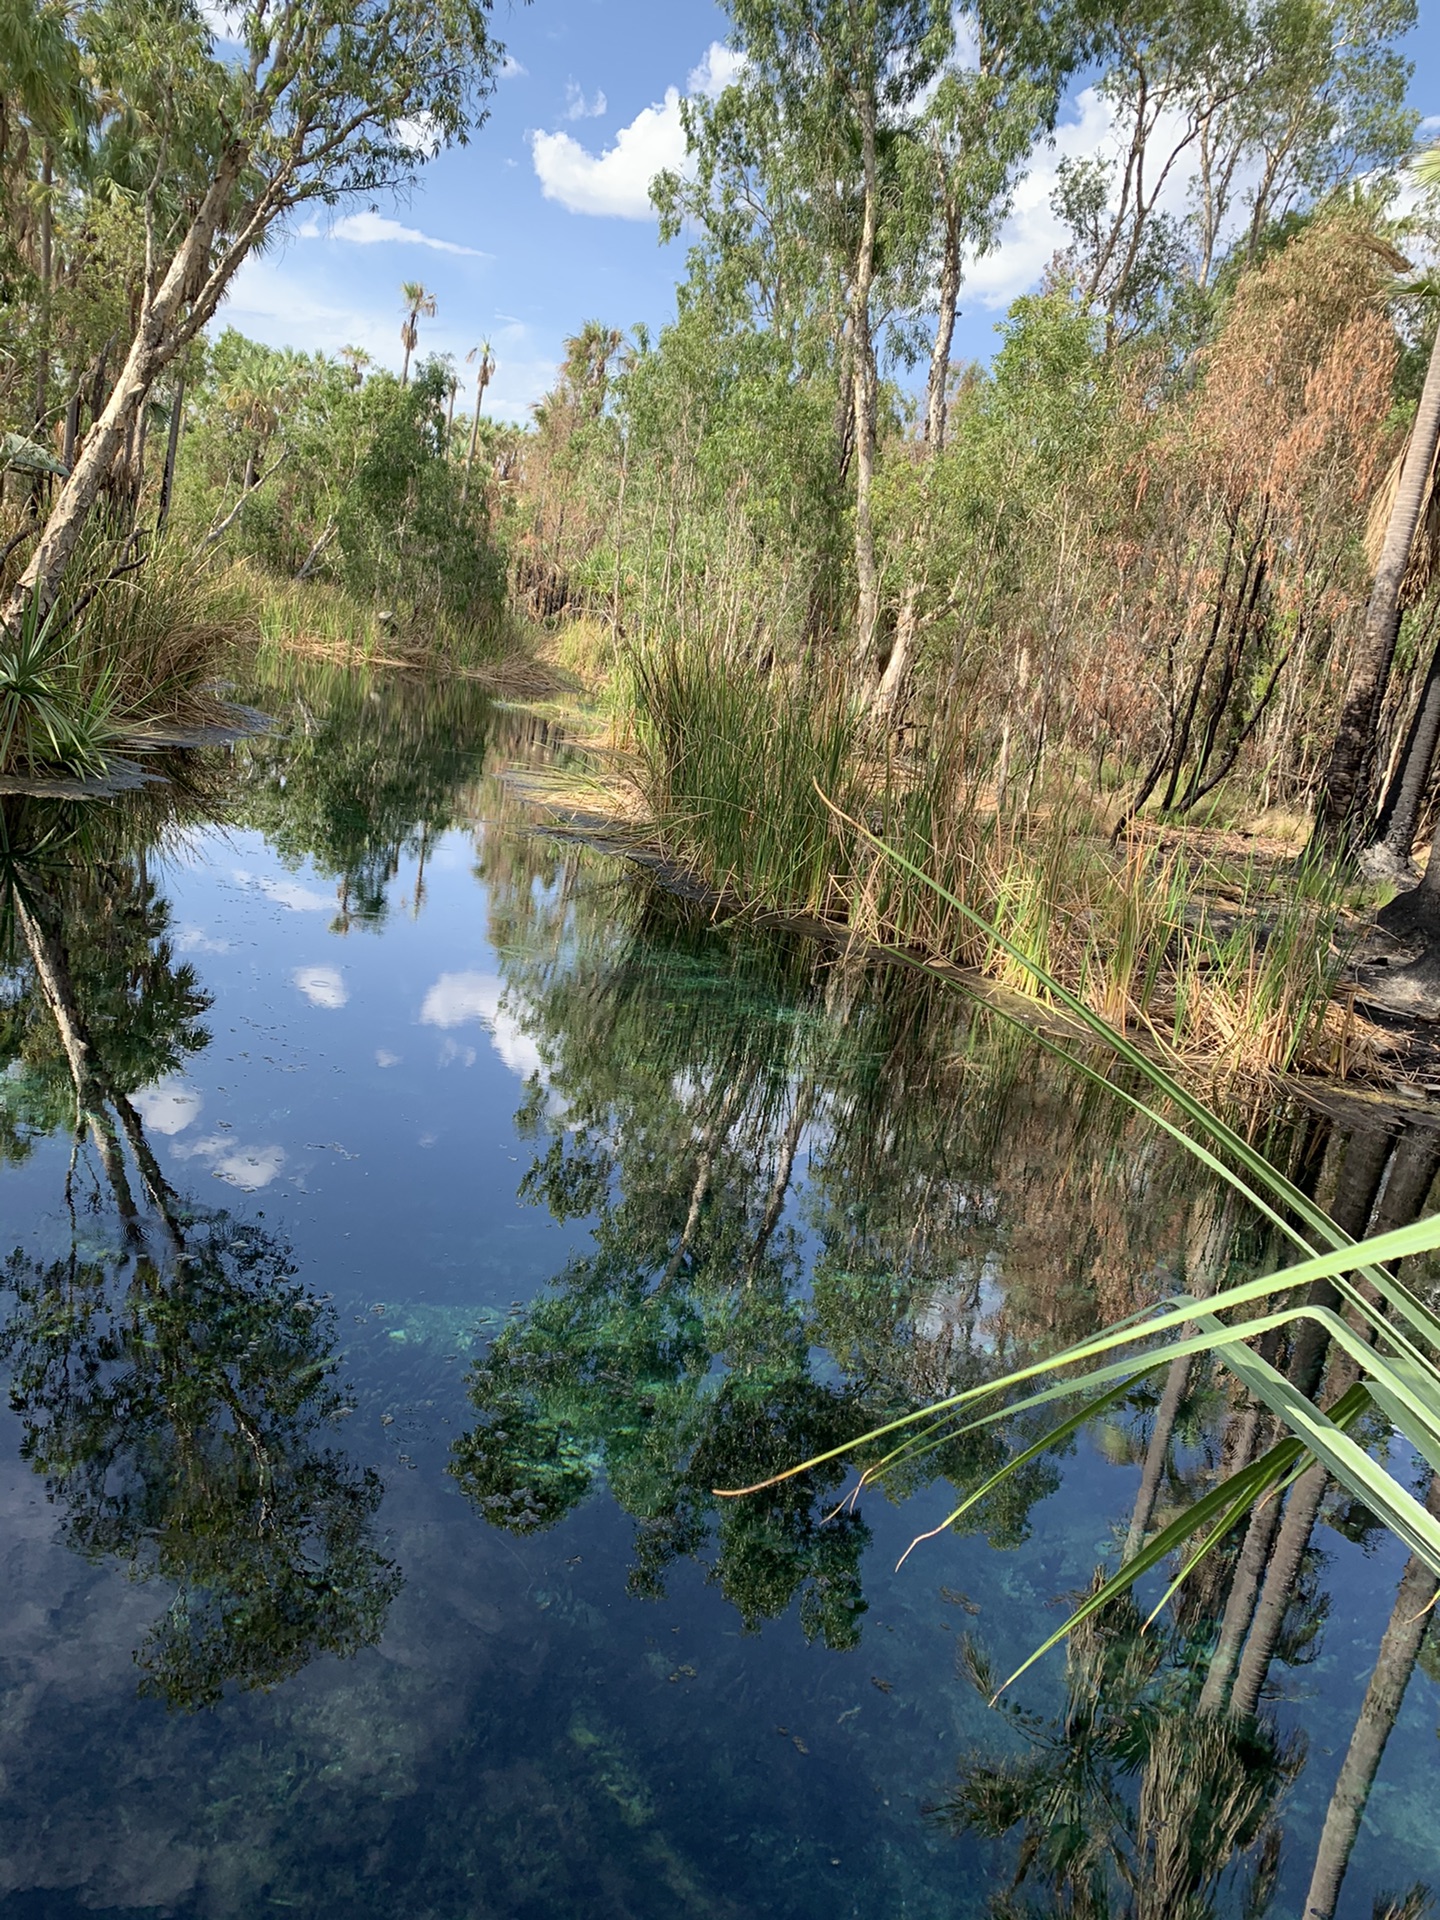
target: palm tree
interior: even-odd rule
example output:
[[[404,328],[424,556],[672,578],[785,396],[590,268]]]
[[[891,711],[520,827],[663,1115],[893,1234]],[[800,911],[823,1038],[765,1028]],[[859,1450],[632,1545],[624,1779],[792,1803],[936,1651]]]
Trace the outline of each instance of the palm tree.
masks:
[[[346,346],[341,348],[339,357],[345,364],[349,381],[353,387],[359,387],[363,382],[365,371],[371,366],[371,357],[365,350],[355,346]]]
[[[404,349],[404,360],[402,370],[402,385],[408,384],[408,373],[411,357],[418,340],[418,319],[422,314],[426,317],[434,317],[437,311],[437,299],[420,282],[404,282],[401,287],[402,299],[405,304],[406,312],[400,335]]]
[[[624,336],[620,329],[606,328],[601,322],[592,320],[584,323],[579,333],[563,341],[566,355],[562,372],[580,409],[591,416],[597,416],[602,411],[607,391],[611,361],[623,346]]]
[[[450,458],[450,447],[456,398],[459,385],[459,379],[455,368],[453,355],[447,353],[439,357],[446,372],[447,407],[444,445],[446,459]]]
[[[477,447],[483,396],[496,368],[490,341],[486,339],[467,353],[467,364],[478,360],[476,398],[460,499],[463,503],[467,496],[471,470]]]

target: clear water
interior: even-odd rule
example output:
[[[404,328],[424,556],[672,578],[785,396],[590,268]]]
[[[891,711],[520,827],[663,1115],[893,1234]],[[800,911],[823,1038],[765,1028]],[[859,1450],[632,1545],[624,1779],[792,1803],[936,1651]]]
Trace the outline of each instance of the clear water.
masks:
[[[904,1485],[826,1520],[849,1482],[839,1467],[746,1501],[716,1498],[1138,1303],[1194,1265],[1213,1199],[1154,1139],[991,1018],[787,940],[707,927],[621,864],[551,832],[503,769],[552,757],[545,728],[461,688],[367,681],[295,667],[256,693],[279,727],[98,821],[93,810],[3,802],[11,962],[0,980],[0,1298],[9,1397],[0,1436],[0,1917],[118,1916],[725,1917],[1299,1913],[1331,1794],[1400,1580],[1402,1557],[1365,1519],[1328,1504],[1270,1666],[1260,1735],[1238,1755],[1253,1805],[1227,1820],[1186,1737],[1219,1597],[1145,1638],[1117,1626],[1103,1672],[1053,1653],[992,1711],[973,1673],[1007,1674],[1060,1618],[1055,1604],[1115,1560],[1135,1501],[1156,1395],[1140,1396],[895,1566],[996,1463],[1001,1442],[983,1435],[914,1464]],[[1410,1679],[1342,1890],[1343,1915],[1440,1875],[1435,1834],[1437,1662],[1428,1647]],[[1219,1457],[1227,1408],[1197,1389],[1184,1406],[1170,1473],[1193,1478]],[[1184,1826],[1183,1871],[1158,1870],[1166,1821]],[[1321,1188],[1348,1149],[1330,1129]]]

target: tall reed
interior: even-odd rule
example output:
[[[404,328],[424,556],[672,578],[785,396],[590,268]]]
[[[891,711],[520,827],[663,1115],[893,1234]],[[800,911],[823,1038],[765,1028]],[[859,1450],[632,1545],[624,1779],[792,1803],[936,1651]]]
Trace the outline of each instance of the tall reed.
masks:
[[[715,643],[672,638],[631,651],[628,684],[643,797],[666,850],[736,902],[827,919],[855,938],[902,944],[968,967],[1042,1002],[1051,997],[1040,976],[1054,976],[1123,1031],[1144,1032],[1156,1048],[1209,1075],[1346,1067],[1354,1051],[1352,1016],[1334,1001],[1347,949],[1339,882],[1277,892],[1258,867],[1236,879],[1137,828],[1112,851],[1084,798],[1059,786],[1019,815],[1001,812],[993,795],[994,751],[984,729],[957,701],[930,726],[920,746],[898,757],[881,742],[838,674],[775,667]],[[847,819],[873,827],[910,865],[883,859]],[[965,901],[996,934],[953,910],[951,898]]]

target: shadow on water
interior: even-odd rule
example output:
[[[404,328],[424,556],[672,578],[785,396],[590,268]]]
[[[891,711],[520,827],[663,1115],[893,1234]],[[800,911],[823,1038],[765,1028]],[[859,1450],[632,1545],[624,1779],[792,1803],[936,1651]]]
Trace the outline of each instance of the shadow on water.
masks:
[[[473,685],[385,684],[291,664],[255,695],[280,724],[112,807],[0,799],[0,1156],[14,1171],[67,1138],[39,1225],[6,1218],[0,1344],[23,1462],[46,1490],[67,1548],[160,1596],[133,1650],[141,1699],[204,1712],[198,1776],[256,1836],[243,1871],[213,1834],[163,1899],[117,1898],[112,1868],[69,1879],[63,1863],[0,1880],[0,1914],[312,1912],[1093,1916],[1420,1914],[1433,1842],[1407,1811],[1429,1798],[1413,1710],[1393,1743],[1417,1670],[1434,1670],[1433,1581],[1313,1469],[1240,1528],[1153,1624],[1118,1602],[992,1711],[992,1687],[1051,1626],[1047,1605],[1132,1551],[1192,1494],[1268,1445],[1268,1417],[1199,1363],[1181,1362],[984,1500],[894,1575],[897,1552],[1039,1431],[1021,1418],[954,1439],[853,1508],[840,1467],[739,1502],[715,1498],[939,1396],[999,1375],[1177,1287],[1210,1292],[1277,1253],[1265,1231],[1129,1110],[932,983],[848,968],[792,939],[715,928],[601,857],[538,833],[495,769],[563,751],[535,719],[496,712]],[[515,1069],[513,1185],[567,1251],[503,1312],[447,1308],[444,1355],[471,1354],[462,1385],[427,1356],[422,1308],[371,1346],[341,1336],[338,1266],[304,1255],[250,1203],[216,1207],[183,1189],[145,1117],[212,1046],[213,996],[178,948],[157,866],[216,839],[218,821],[334,888],[331,936],[426,925],[433,886],[486,920],[497,977],[453,973]],[[1266,1143],[1352,1233],[1402,1224],[1428,1207],[1440,1151],[1429,1117],[1363,1126],[1274,1102]],[[343,1741],[294,1690],[332,1655],[360,1657],[324,1684],[355,1727],[443,1718],[443,1756],[375,1779],[335,1760]],[[413,1404],[449,1411],[416,1479],[424,1523],[381,1517],[389,1478],[353,1434],[402,1379]],[[1385,1844],[1346,1878],[1388,1744]],[[1301,1344],[1272,1356],[1326,1399],[1346,1384]],[[495,1647],[491,1704],[463,1703],[476,1631]],[[435,1187],[433,1209],[473,1232],[464,1187]],[[382,1211],[425,1172],[418,1158],[365,1201]],[[484,1579],[458,1606],[464,1634],[440,1625],[439,1595]],[[48,1810],[12,1799],[9,1820],[32,1836]],[[101,1779],[72,1790],[105,1831]],[[127,1736],[148,1753],[168,1737],[142,1717]],[[54,1663],[84,1658],[57,1615]],[[274,1688],[265,1723],[240,1702]]]

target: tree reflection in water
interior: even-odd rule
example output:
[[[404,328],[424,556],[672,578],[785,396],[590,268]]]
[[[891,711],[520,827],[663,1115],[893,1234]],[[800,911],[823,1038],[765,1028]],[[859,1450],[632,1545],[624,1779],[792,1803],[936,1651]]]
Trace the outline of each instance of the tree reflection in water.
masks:
[[[737,1503],[713,1495],[1054,1348],[1172,1288],[1205,1293],[1274,1254],[1263,1235],[1136,1117],[931,985],[859,971],[778,937],[716,932],[591,854],[515,828],[516,802],[469,753],[483,694],[411,689],[382,713],[361,681],[295,669],[287,728],[239,749],[229,795],[238,816],[335,877],[338,928],[380,925],[413,865],[410,910],[420,912],[430,845],[449,826],[470,830],[512,1014],[543,1063],[520,1116],[535,1148],[521,1191],[560,1220],[589,1222],[591,1243],[493,1343],[469,1380],[474,1415],[450,1458],[455,1480],[487,1520],[519,1534],[550,1528],[603,1484],[633,1525],[631,1591],[658,1597],[683,1561],[698,1562],[747,1628],[795,1609],[808,1637],[851,1650],[868,1631],[862,1581],[875,1513],[843,1507],[840,1469]],[[174,789],[105,814],[11,799],[0,805],[7,971],[0,975],[0,1153],[23,1159],[40,1133],[74,1133],[69,1247],[10,1258],[3,1340],[26,1457],[58,1503],[74,1547],[175,1593],[139,1651],[145,1689],[187,1707],[283,1680],[321,1652],[349,1653],[378,1639],[400,1577],[375,1538],[379,1483],[342,1450],[334,1322],[275,1238],[172,1191],[152,1154],[134,1096],[206,1045],[204,995],[173,951],[146,850],[186,806]],[[1089,1623],[1069,1649],[1060,1711],[1038,1716],[1024,1687],[989,1738],[935,1761],[934,1823],[1005,1849],[994,1913],[1197,1920],[1222,1911],[1281,1914],[1281,1870],[1316,1920],[1335,1914],[1380,1761],[1425,1644],[1434,1582],[1412,1563],[1379,1609],[1391,1618],[1354,1725],[1309,1754],[1289,1727],[1285,1677],[1336,1652],[1322,1579],[1337,1536],[1368,1543],[1373,1524],[1318,1477],[1304,1477],[1241,1530],[1149,1629],[1128,1603]],[[1094,1516],[1055,1500],[1065,1463],[1044,1455],[968,1512],[962,1524],[995,1548],[1020,1547],[1083,1584],[1095,1557],[1133,1555],[1194,1493],[1268,1444],[1267,1419],[1202,1367],[1180,1363],[1094,1424],[1090,1438],[1137,1482],[1129,1511],[1096,1550]],[[1438,1160],[1436,1129],[1271,1104],[1269,1144],[1353,1233],[1400,1223],[1426,1207]],[[937,1669],[933,1689],[989,1687],[1042,1631],[1049,1592],[1003,1575],[1015,1604],[981,1614],[957,1677]],[[888,1489],[897,1499],[939,1480],[966,1494],[1039,1430],[1018,1419],[910,1460]],[[1272,1355],[1327,1400],[1345,1385],[1329,1356],[1301,1343]],[[1310,1825],[1289,1818],[1302,1770],[1319,1789]],[[1400,1888],[1376,1911],[1417,1915],[1424,1891]]]
[[[906,981],[857,977],[779,943],[716,941],[673,905],[588,893],[576,871],[542,891],[491,866],[492,918],[506,927],[510,997],[546,1065],[523,1116],[541,1142],[521,1191],[560,1218],[593,1218],[595,1247],[499,1338],[471,1380],[478,1422],[455,1447],[453,1472],[484,1514],[517,1532],[546,1528],[585,1497],[599,1476],[637,1524],[631,1590],[655,1596],[677,1557],[698,1557],[749,1627],[799,1602],[805,1633],[848,1648],[862,1635],[864,1518],[838,1501],[839,1465],[734,1504],[712,1498],[1059,1344],[1173,1286],[1203,1295],[1275,1253],[1265,1234],[1122,1109],[1076,1087],[1009,1033]],[[1314,1470],[1251,1521],[1149,1630],[1131,1602],[1118,1603],[1076,1635],[1068,1654],[1065,1713],[1054,1724],[1006,1707],[1027,1752],[1005,1758],[971,1752],[935,1807],[950,1829],[1019,1842],[1014,1882],[991,1911],[1199,1920],[1237,1901],[1255,1915],[1273,1907],[1285,1796],[1306,1763],[1303,1740],[1281,1732],[1268,1704],[1275,1671],[1312,1660],[1324,1633],[1317,1526],[1367,1528]],[[1199,1365],[1183,1362],[1139,1388],[1099,1431],[1108,1450],[1142,1469],[1134,1508],[1114,1547],[1128,1558],[1222,1467],[1233,1471],[1270,1442],[1268,1418]],[[1268,1142],[1356,1236],[1417,1217],[1440,1165],[1440,1137],[1431,1125],[1347,1124],[1275,1102]],[[1435,1583],[1409,1566],[1319,1843],[1306,1913],[1329,1920],[1382,1751],[1420,1652]],[[902,1495],[941,1475],[966,1494],[1034,1434],[1019,1420],[918,1458],[887,1489]],[[1032,1505],[1060,1482],[1055,1459],[1042,1458],[961,1522],[1003,1547],[1025,1539]],[[1348,1386],[1347,1370],[1300,1338],[1278,1360],[1327,1403]],[[965,1668],[988,1691],[995,1677],[977,1640]],[[1419,1889],[1381,1898],[1376,1912],[1418,1911]]]
[[[12,1253],[2,1271],[12,1301],[0,1333],[24,1455],[64,1514],[64,1536],[90,1559],[117,1561],[132,1577],[170,1582],[175,1595],[137,1653],[144,1690],[186,1709],[215,1704],[228,1686],[272,1687],[322,1652],[349,1654],[378,1640],[400,1576],[374,1539],[381,1483],[331,1442],[345,1406],[335,1376],[333,1314],[298,1281],[286,1246],[256,1226],[187,1202],[165,1182],[130,1095],[208,1043],[200,1021],[207,1004],[189,967],[175,964],[167,936],[168,909],[150,884],[143,852],[157,826],[156,804],[104,816],[9,798],[0,801],[8,990],[0,1014],[7,1153],[22,1156],[35,1132],[68,1129],[76,1140],[66,1187],[71,1246],[54,1260]]]

